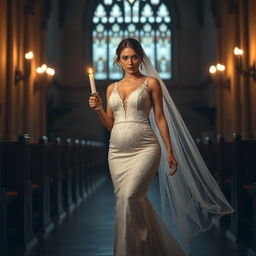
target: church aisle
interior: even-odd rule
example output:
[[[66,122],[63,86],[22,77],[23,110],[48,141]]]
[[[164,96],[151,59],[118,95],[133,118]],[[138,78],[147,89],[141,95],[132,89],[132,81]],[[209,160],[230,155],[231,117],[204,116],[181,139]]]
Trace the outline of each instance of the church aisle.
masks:
[[[101,186],[97,192],[85,201],[57,228],[43,241],[41,241],[39,247],[33,252],[28,255],[31,256],[112,256],[112,243],[114,219],[114,197],[111,180],[109,180]],[[238,256],[234,247],[218,230],[213,228],[210,232],[204,233],[195,238],[193,243],[191,256]],[[159,213],[159,199],[157,195],[157,179],[154,180],[149,192],[149,196],[157,210]]]

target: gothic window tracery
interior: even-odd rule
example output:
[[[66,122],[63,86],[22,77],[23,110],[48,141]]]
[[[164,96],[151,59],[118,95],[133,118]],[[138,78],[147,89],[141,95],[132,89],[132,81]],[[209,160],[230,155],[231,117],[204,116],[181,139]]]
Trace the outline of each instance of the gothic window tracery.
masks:
[[[119,43],[123,38],[132,37],[138,39],[141,43],[146,53],[156,68],[163,79],[170,79],[172,71],[171,38],[171,18],[170,13],[165,3],[160,0],[152,0],[148,1],[144,0],[104,0],[98,4],[94,12],[93,19],[93,29],[92,36],[93,46],[92,50],[93,64],[95,72],[95,78],[100,80],[111,79],[118,79],[122,78],[122,71],[114,66],[113,65],[115,58],[115,50]]]

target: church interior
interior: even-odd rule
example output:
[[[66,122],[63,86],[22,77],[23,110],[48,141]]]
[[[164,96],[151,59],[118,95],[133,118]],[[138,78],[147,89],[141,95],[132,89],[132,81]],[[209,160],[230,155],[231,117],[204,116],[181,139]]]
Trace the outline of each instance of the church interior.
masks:
[[[190,256],[256,256],[256,77],[256,0],[35,0],[0,0],[0,219],[0,255],[7,256],[29,255],[34,256],[68,255],[73,256],[113,256],[112,246],[115,200],[107,163],[109,138],[110,134],[102,125],[96,113],[88,105],[91,89],[89,75],[89,67],[93,72],[97,91],[102,97],[104,106],[106,106],[105,94],[109,84],[122,78],[122,70],[114,64],[116,47],[122,39],[130,37],[138,39],[164,82],[199,150],[208,168],[235,211],[232,215],[222,217],[212,229],[195,237],[191,250]],[[149,196],[160,215],[159,183],[156,175],[149,191]]]

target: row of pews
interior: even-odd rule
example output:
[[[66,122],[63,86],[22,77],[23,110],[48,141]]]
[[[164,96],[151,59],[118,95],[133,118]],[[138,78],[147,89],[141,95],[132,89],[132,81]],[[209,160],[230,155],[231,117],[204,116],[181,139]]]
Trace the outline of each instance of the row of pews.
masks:
[[[224,221],[227,226],[227,235],[236,243],[241,255],[256,256],[256,140],[243,140],[240,135],[234,133],[232,141],[226,141],[222,136],[218,136],[217,139],[212,139],[207,137],[202,140],[198,139],[196,141],[199,150],[212,174],[216,179],[222,190],[235,210],[235,213],[224,218]]]
[[[30,142],[27,133],[19,137],[17,141],[0,141],[0,255],[14,255],[10,250],[20,253],[26,252],[36,246],[39,238],[44,236],[48,233],[80,204],[82,200],[89,196],[106,178],[106,148],[100,143],[88,141],[67,139],[62,141],[58,138],[53,142],[48,142],[46,137],[41,137],[38,143]]]

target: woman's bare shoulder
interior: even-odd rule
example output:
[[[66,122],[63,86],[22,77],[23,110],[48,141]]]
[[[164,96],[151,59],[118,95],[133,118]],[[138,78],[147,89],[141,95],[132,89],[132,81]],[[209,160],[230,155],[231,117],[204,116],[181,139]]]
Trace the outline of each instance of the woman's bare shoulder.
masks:
[[[154,90],[155,89],[160,88],[160,84],[158,80],[159,79],[157,79],[153,77],[149,77],[148,80],[148,87],[150,90]]]
[[[107,86],[107,91],[112,91],[116,83],[117,82],[114,82],[110,84]]]
[[[107,95],[109,95],[112,91],[113,90],[116,83],[117,82],[114,82],[110,84],[107,86]]]

